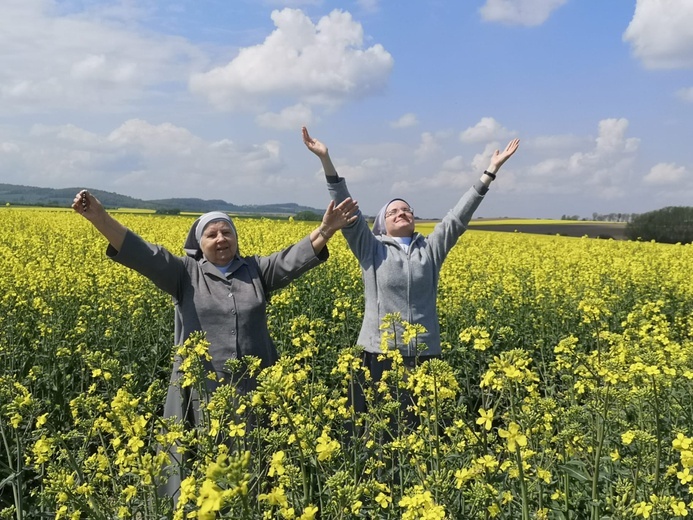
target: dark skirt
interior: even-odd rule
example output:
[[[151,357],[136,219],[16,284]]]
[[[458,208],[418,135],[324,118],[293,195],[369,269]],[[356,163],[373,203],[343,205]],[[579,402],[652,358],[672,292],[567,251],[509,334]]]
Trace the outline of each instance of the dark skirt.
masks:
[[[375,390],[385,372],[392,370],[392,360],[388,358],[378,359],[383,354],[368,352],[364,352],[362,358],[362,366],[368,370],[371,377],[368,382],[362,374],[352,382],[350,390],[350,403],[358,414],[368,412],[368,405],[365,392],[368,387],[372,388],[376,399],[379,394]],[[414,401],[413,395],[405,389],[400,388],[396,390],[400,406],[400,415],[404,424],[397,424],[396,418],[390,417],[392,435],[399,434],[403,428],[416,428],[420,423],[419,416],[413,411]],[[439,356],[403,356],[403,364],[407,372],[412,371],[419,365],[428,360],[441,357]]]

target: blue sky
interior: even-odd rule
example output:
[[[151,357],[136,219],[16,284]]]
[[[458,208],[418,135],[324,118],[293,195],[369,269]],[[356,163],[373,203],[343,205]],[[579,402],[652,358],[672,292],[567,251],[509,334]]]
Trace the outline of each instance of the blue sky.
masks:
[[[294,202],[322,209],[328,200],[319,161],[301,144],[301,125],[328,145],[332,158],[364,212],[371,215],[395,195],[407,199],[421,218],[442,217],[487,166],[491,153],[514,137],[522,139],[518,153],[502,168],[476,217],[560,218],[562,214],[639,213],[673,205],[693,205],[693,55],[693,1],[687,0],[434,0],[425,1],[363,0],[336,2],[328,0],[2,0],[0,8],[0,182],[48,187],[91,187],[143,198],[196,197],[246,204]]]

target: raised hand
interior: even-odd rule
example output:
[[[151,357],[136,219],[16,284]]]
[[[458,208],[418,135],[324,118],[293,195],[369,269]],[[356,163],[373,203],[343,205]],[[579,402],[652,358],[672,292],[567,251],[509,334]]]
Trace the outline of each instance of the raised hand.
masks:
[[[327,156],[328,152],[327,146],[316,139],[311,138],[306,127],[302,127],[302,133],[303,141],[309,150],[322,159],[323,157]]]
[[[330,202],[322,220],[322,227],[328,229],[330,233],[343,228],[354,222],[358,217],[358,203],[349,197],[336,206],[333,200]]]
[[[496,172],[515,152],[519,146],[520,140],[516,138],[510,141],[503,152],[496,150],[492,156],[489,171]]]
[[[118,222],[106,212],[100,201],[86,190],[82,190],[76,194],[71,207],[73,210],[86,218],[109,242],[117,251],[120,251],[128,229]]]
[[[105,211],[100,201],[85,189],[76,194],[71,207],[76,212],[83,216],[88,220],[93,222],[95,218],[101,215]]]

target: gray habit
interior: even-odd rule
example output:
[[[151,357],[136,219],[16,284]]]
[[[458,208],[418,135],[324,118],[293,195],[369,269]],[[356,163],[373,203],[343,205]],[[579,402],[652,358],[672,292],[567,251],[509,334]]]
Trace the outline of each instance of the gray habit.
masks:
[[[202,257],[194,237],[195,222],[185,245],[188,256],[180,257],[172,254],[164,248],[147,242],[129,230],[119,252],[109,245],[107,255],[118,263],[135,270],[152,281],[159,288],[172,296],[175,306],[175,345],[181,345],[194,331],[204,331],[210,344],[211,368],[226,381],[232,380],[242,395],[255,387],[255,380],[235,378],[224,369],[225,361],[251,355],[261,359],[263,368],[275,363],[278,355],[267,328],[266,306],[270,293],[285,286],[312,268],[326,261],[329,255],[326,247],[316,256],[308,237],[280,251],[265,257],[256,256],[236,257],[225,276],[212,264]],[[199,411],[199,397],[187,388],[183,389],[175,383],[180,377],[180,359],[175,358],[164,411],[164,417],[176,417],[191,426],[196,425]],[[182,464],[176,464],[180,470],[171,476],[165,489],[165,493],[176,499],[182,478]],[[207,380],[207,391],[211,393],[218,386],[217,382]]]

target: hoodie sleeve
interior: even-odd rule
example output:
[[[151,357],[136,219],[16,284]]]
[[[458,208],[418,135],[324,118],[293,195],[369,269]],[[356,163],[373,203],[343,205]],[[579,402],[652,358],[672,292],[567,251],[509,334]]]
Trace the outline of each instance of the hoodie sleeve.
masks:
[[[427,237],[427,246],[436,265],[440,268],[448,253],[457,242],[459,238],[468,228],[468,224],[477,208],[483,200],[484,194],[488,189],[486,186],[479,182],[462,195],[457,203]]]
[[[354,223],[342,229],[342,232],[352,252],[363,267],[373,255],[374,248],[380,247],[380,242],[376,239],[360,209],[359,208],[358,217]],[[338,204],[347,198],[351,196],[347,187],[345,179],[340,178],[338,182],[328,183],[328,191],[333,201]]]

